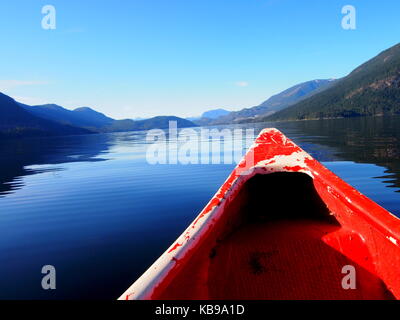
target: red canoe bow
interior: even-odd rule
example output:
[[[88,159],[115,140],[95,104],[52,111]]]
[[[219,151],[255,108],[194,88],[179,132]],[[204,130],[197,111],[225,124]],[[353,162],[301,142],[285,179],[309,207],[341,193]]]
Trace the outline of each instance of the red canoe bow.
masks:
[[[125,300],[142,299],[173,300],[177,299],[192,300],[235,300],[338,299],[400,299],[400,220],[342,180],[305,152],[276,129],[264,129],[256,140],[253,146],[208,204],[193,222],[171,246],[119,299]]]

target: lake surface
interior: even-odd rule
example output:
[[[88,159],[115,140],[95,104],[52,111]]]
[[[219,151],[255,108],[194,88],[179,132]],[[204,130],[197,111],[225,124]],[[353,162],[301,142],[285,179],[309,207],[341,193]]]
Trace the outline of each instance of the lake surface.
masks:
[[[183,164],[150,165],[146,159],[147,142],[145,131],[81,136],[0,141],[0,299],[116,299],[164,252],[203,208],[234,168],[235,164],[201,165]],[[236,125],[235,128],[255,128],[256,134],[265,127],[276,127],[346,181],[396,215],[400,217],[400,117],[378,117],[349,119],[243,125]],[[43,265],[55,265],[57,272],[57,290],[44,291],[41,286]]]

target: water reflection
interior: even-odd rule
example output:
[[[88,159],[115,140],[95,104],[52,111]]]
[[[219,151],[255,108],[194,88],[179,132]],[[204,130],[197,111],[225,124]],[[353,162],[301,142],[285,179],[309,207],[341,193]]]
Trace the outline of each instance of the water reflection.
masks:
[[[52,171],[57,172],[63,168],[53,167],[44,168],[43,165],[52,165],[73,162],[86,162],[103,161],[101,155],[107,152],[110,147],[111,142],[110,135],[91,135],[47,138],[38,138],[0,141],[0,197],[15,191],[23,187],[23,180],[18,178],[25,176]]]
[[[378,165],[386,168],[385,175],[377,178],[383,178],[388,187],[396,188],[398,193],[400,188],[400,116],[394,116],[392,117],[376,117],[345,119],[297,122],[295,125],[298,130],[304,134],[302,140],[306,142],[327,146],[333,149],[336,156],[344,160]]]
[[[232,126],[227,127],[236,127],[255,128],[255,135],[265,127],[277,127],[317,159],[322,162],[331,161],[352,161],[358,163],[369,163],[387,168],[383,176],[377,177],[390,187],[395,188],[400,192],[400,115],[392,117],[373,117],[327,120],[249,124]],[[119,158],[125,154],[130,157],[144,158],[146,142],[146,132],[131,132],[127,133],[104,134],[64,137],[12,140],[0,141],[0,197],[22,188],[24,184],[21,177],[51,171],[55,173],[64,169],[59,166],[43,166],[77,162],[90,162],[110,160],[117,153]]]

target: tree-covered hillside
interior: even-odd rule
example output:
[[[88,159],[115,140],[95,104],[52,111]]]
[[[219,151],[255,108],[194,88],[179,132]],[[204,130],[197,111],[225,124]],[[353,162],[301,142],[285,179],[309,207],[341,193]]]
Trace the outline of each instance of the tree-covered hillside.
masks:
[[[357,68],[346,77],[339,80],[332,86],[326,90],[300,102],[284,110],[263,119],[264,120],[297,120],[327,118],[381,115],[385,114],[387,115],[400,113],[400,44],[399,44],[383,52],[376,57]]]

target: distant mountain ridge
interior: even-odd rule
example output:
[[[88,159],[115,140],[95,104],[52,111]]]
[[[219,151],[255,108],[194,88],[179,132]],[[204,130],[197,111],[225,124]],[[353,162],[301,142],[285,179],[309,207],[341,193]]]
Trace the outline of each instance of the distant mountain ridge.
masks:
[[[247,108],[221,116],[210,121],[204,118],[195,122],[199,124],[224,124],[244,122],[253,121],[272,114],[288,107],[302,100],[326,89],[333,84],[337,80],[331,79],[318,79],[298,84],[271,97],[258,106]]]
[[[277,112],[314,94],[319,91],[324,89],[328,86],[332,85],[336,81],[333,79],[318,79],[299,84],[292,87],[278,94],[273,96],[259,106],[265,108],[265,112]]]
[[[180,127],[192,127],[197,126],[192,122],[178,117],[170,116],[159,116],[147,119],[139,120],[126,119],[122,120],[115,120],[107,116],[88,107],[83,107],[75,109],[71,111],[60,106],[52,104],[53,105],[28,106],[24,105],[24,108],[34,114],[43,118],[61,123],[72,125],[78,127],[82,127],[95,132],[111,132],[134,131],[153,129],[155,128],[160,129],[168,128],[169,124],[169,121],[176,121],[179,128]]]
[[[22,106],[9,96],[0,93],[0,136],[9,136],[13,137],[26,136],[46,136],[59,135],[82,134],[90,133],[90,131],[85,129],[59,123],[38,117],[25,110]]]
[[[216,119],[222,116],[224,116],[230,113],[231,112],[224,109],[219,108],[219,109],[210,110],[203,113],[201,117],[201,118]]]
[[[98,130],[101,132],[114,132],[135,131],[155,129],[165,129],[169,128],[169,121],[176,121],[178,128],[196,127],[197,125],[192,122],[188,120],[173,116],[158,116],[152,118],[143,120],[135,121],[130,119],[120,120],[114,120],[110,125],[103,127]]]
[[[88,124],[92,123],[92,124],[96,126],[100,126],[103,125],[103,126],[111,124],[115,120],[111,118],[106,116],[102,113],[96,111],[88,107],[79,107],[81,108],[74,109],[73,112],[77,114],[79,114],[80,119],[82,119],[82,121],[87,121]]]
[[[160,129],[168,128],[170,121],[176,121],[179,128],[197,126],[193,122],[178,117],[170,116],[160,116],[148,119],[135,121],[130,119],[122,120],[115,120],[107,116],[88,107],[83,107],[73,110],[69,110],[55,104],[51,104],[32,106],[20,103],[8,96],[0,93],[0,137],[50,136],[57,135],[85,134],[92,133],[109,132],[132,131],[146,130],[155,128]]]
[[[36,116],[57,122],[70,125],[72,126],[81,127],[89,129],[94,129],[108,125],[109,125],[115,120],[105,116],[105,115],[87,107],[79,108],[72,111],[55,104],[50,104],[33,106],[23,105],[21,104],[25,110],[29,111]]]
[[[400,113],[400,43],[380,53],[380,54],[358,67],[347,76],[334,83],[331,87],[324,91],[316,94],[288,108],[261,120],[300,120],[330,118],[362,116],[387,115],[396,114]]]

